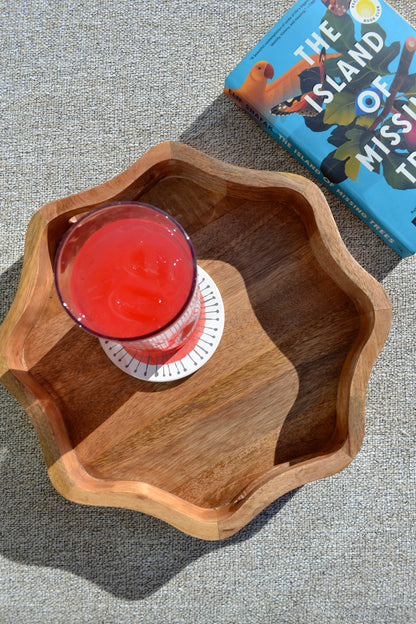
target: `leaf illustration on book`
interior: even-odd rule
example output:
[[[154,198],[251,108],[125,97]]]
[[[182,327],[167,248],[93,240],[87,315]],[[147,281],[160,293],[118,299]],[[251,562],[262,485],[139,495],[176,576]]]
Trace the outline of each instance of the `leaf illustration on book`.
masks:
[[[362,115],[357,117],[356,120],[355,125],[361,127],[365,129],[369,129],[373,123],[377,116],[376,112],[375,114]]]
[[[369,33],[375,33],[381,37],[384,43],[382,52],[377,54],[374,58],[369,60],[368,67],[370,68],[378,74],[385,74],[390,73],[388,67],[391,62],[396,58],[400,51],[400,42],[396,41],[386,47],[387,32],[381,27],[379,23],[375,22],[370,24],[363,24],[361,28],[361,37]]]
[[[328,142],[336,147],[338,147],[344,144],[346,140],[346,134],[347,130],[348,130],[354,126],[354,122],[348,126],[337,126],[332,130],[331,134],[328,138]]]
[[[348,90],[345,90],[340,93],[336,94],[333,99],[326,107],[323,122],[330,125],[336,124],[337,125],[346,126],[353,122],[355,118],[355,104],[356,94]]]
[[[366,132],[364,128],[360,128],[356,127],[346,132],[346,140],[335,152],[334,157],[345,162],[345,172],[348,177],[353,180],[356,180],[359,172],[360,164],[356,157],[357,153],[360,153],[365,143]]]
[[[381,36],[383,40],[384,41],[385,41],[387,36],[386,32],[378,22],[372,22],[367,24],[363,23],[361,26],[361,36],[362,36],[370,32],[375,33]]]
[[[344,53],[351,49],[355,43],[354,23],[351,17],[346,12],[344,15],[338,16],[330,11],[326,11],[320,23],[327,22],[327,27],[328,29],[332,28],[334,32],[342,34],[335,42],[327,36],[324,31],[321,31],[321,36],[331,48],[340,53]]]
[[[325,63],[326,75],[335,76],[338,72],[338,62],[342,56],[342,55],[329,56],[327,55],[326,61]]]
[[[334,157],[335,151],[333,151],[325,157],[320,166],[321,171],[325,178],[326,178],[333,183],[338,184],[344,181],[347,177],[345,170],[345,161],[342,161]]]
[[[414,179],[410,179],[396,170],[402,165],[407,163],[406,162],[407,153],[390,152],[383,160],[383,170],[384,176],[388,184],[393,188],[400,190],[415,189]]]
[[[411,74],[407,76],[407,77],[404,81],[402,87],[402,96],[403,96],[408,99],[411,97],[416,95],[416,74]]]
[[[372,72],[376,75],[386,75],[390,73],[389,66],[392,62],[398,55],[400,52],[400,44],[397,40],[390,45],[383,48],[382,52],[378,53],[372,60],[368,62],[368,71]],[[365,77],[365,72],[363,72],[362,76]]]

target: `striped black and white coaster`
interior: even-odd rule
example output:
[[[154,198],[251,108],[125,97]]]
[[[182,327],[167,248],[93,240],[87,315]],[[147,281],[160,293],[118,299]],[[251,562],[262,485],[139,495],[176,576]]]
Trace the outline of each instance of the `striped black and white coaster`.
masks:
[[[100,339],[101,345],[108,356],[117,367],[133,377],[154,382],[170,382],[190,375],[203,366],[213,354],[218,346],[223,332],[225,319],[223,302],[219,290],[214,282],[204,269],[198,266],[198,280],[201,296],[201,310],[199,319],[193,331],[182,346],[172,354],[167,355],[163,352],[159,355],[140,353],[140,357],[126,349],[118,343],[104,339]]]

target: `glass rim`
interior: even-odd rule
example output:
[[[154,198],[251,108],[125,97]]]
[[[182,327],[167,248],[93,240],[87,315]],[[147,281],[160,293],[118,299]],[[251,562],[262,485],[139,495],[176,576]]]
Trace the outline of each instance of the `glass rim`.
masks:
[[[139,341],[144,341],[158,336],[169,330],[178,320],[186,310],[190,304],[194,296],[198,281],[196,254],[189,236],[179,222],[166,212],[151,204],[135,200],[122,200],[120,201],[107,203],[94,208],[83,215],[65,232],[59,242],[55,255],[53,265],[53,269],[55,285],[59,300],[67,313],[78,326],[86,331],[96,337],[113,341],[119,343],[125,343]],[[184,239],[190,251],[191,255],[193,273],[191,287],[188,295],[184,303],[180,309],[170,321],[158,329],[148,333],[129,337],[110,336],[89,327],[81,321],[72,313],[61,292],[58,275],[58,267],[66,244],[70,239],[76,229],[86,221],[94,217],[96,214],[115,207],[128,205],[135,206],[142,206],[168,218],[173,225],[178,228]]]

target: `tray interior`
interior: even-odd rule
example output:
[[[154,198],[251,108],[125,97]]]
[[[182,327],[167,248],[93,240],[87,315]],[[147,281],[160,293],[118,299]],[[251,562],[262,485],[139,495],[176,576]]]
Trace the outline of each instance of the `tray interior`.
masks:
[[[342,367],[360,331],[361,319],[353,301],[339,288],[314,257],[303,221],[290,202],[290,195],[268,192],[267,197],[208,187],[182,173],[156,177],[136,197],[164,209],[178,219],[191,236],[200,265],[213,277],[223,297],[226,321],[222,342],[209,362],[190,377],[171,383],[150,383],[131,378],[109,363],[97,340],[75,327],[60,307],[54,289],[25,343],[24,358],[31,375],[47,390],[60,411],[73,448],[86,471],[96,478],[147,482],[196,505],[212,509],[228,504],[253,482],[279,464],[297,462],[303,458],[317,456],[339,444],[337,428],[337,393]],[[52,250],[57,241],[49,241]]]

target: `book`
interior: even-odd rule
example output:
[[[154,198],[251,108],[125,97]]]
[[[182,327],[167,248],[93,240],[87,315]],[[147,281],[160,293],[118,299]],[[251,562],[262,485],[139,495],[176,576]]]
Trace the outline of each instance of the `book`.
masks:
[[[403,258],[416,253],[416,30],[383,0],[298,0],[233,70],[225,80],[224,92],[306,167]]]

